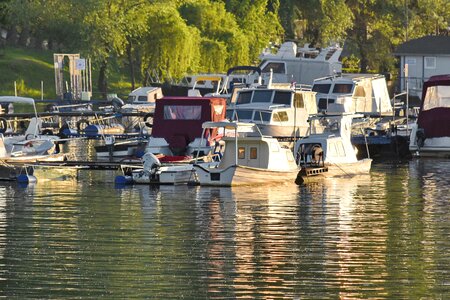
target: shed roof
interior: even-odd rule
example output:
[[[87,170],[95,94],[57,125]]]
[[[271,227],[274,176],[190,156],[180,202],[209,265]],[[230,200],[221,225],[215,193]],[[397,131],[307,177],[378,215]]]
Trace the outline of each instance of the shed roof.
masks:
[[[408,41],[398,46],[393,55],[401,56],[402,55],[445,55],[444,56],[450,55],[450,36],[425,36],[420,38]]]

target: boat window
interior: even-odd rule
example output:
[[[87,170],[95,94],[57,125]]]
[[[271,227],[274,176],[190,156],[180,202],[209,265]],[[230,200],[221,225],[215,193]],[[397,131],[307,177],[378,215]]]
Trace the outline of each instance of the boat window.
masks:
[[[290,92],[280,91],[276,91],[274,96],[273,103],[275,104],[279,104],[290,105],[291,103],[292,93]]]
[[[424,111],[439,107],[450,107],[450,86],[432,86],[427,89],[424,101],[423,108]]]
[[[266,103],[270,103],[272,98],[272,95],[273,91],[271,90],[261,90],[257,91],[254,91],[254,94],[252,99],[252,103],[259,102]]]
[[[327,155],[330,157],[336,157],[338,156],[337,151],[336,144],[334,142],[330,142],[329,147],[328,145],[328,150]]]
[[[167,120],[199,120],[201,119],[201,115],[202,107],[199,105],[187,106],[189,105],[165,105],[164,108],[164,119]]]
[[[270,147],[272,152],[279,152],[280,150],[279,144],[277,143],[270,143]]]
[[[284,63],[276,62],[269,62],[262,70],[263,73],[268,73],[272,70],[273,73],[281,74],[285,74],[285,67]]]
[[[250,120],[252,119],[253,111],[251,110],[236,110],[237,120]]]
[[[304,108],[305,106],[304,101],[303,94],[300,93],[296,93],[294,97],[294,107],[299,108]]]
[[[285,151],[286,155],[288,161],[293,162],[294,160],[294,159],[293,155],[291,151]]]
[[[335,99],[320,98],[318,102],[318,108],[321,110],[326,110],[328,108],[328,104],[330,104],[334,103]]]
[[[273,121],[284,122],[288,121],[289,120],[288,115],[286,111],[280,111],[275,113],[274,113],[273,117]]]
[[[146,96],[140,96],[138,97],[138,101],[142,102],[146,102],[148,98],[147,94]]]
[[[365,91],[363,86],[356,86],[354,94],[355,97],[365,97]]]
[[[333,93],[340,94],[348,94],[352,92],[353,84],[335,84],[333,89]]]
[[[340,141],[339,141],[336,143],[337,151],[338,156],[343,157],[345,157],[345,150],[342,142]]]
[[[234,110],[227,110],[226,113],[226,119],[230,120],[234,120]]]
[[[133,102],[135,97],[133,96],[128,96],[128,100],[126,101],[130,102]]]
[[[239,147],[238,150],[238,159],[245,159],[245,147]]]
[[[328,93],[330,92],[331,84],[314,84],[312,88],[312,91],[319,93],[329,94]]]
[[[255,111],[253,119],[255,121],[266,122],[270,122],[271,113],[267,112],[259,111]]]
[[[252,91],[242,91],[238,93],[238,98],[237,96],[236,104],[243,104],[250,103],[252,95]]]
[[[250,159],[257,159],[257,148],[255,147],[250,147]]]

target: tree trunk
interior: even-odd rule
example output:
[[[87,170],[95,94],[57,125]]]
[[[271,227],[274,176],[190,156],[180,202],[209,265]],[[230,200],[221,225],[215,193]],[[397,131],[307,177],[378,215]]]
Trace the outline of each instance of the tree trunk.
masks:
[[[135,76],[134,63],[132,53],[132,41],[128,38],[127,37],[128,42],[126,52],[127,50],[127,56],[130,69],[130,74],[132,89],[133,91],[135,88]]]
[[[30,37],[30,28],[28,26],[24,26],[22,29],[18,42],[19,45],[25,47],[29,46],[28,45],[28,41]]]
[[[108,90],[107,82],[107,78],[106,74],[108,62],[107,63],[107,59],[104,59],[101,64],[100,67],[99,71],[98,84],[98,88],[101,94],[103,99],[106,99],[107,97],[107,88]]]
[[[16,46],[17,44],[17,33],[18,35],[17,29],[15,25],[13,25],[9,28],[7,36],[7,44],[11,45],[12,46]]]

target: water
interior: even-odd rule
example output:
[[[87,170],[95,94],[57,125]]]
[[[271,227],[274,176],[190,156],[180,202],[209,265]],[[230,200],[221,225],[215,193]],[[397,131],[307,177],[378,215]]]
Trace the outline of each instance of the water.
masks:
[[[78,182],[40,182],[35,185],[24,187],[14,183],[0,183],[0,296],[9,299],[48,298],[119,299],[141,298],[162,299],[218,299],[229,298],[274,299],[392,299],[407,298],[450,299],[450,211],[449,178],[450,160],[427,160],[421,159],[399,164],[375,163],[371,175],[348,179],[323,180],[302,186],[292,184],[238,188],[211,188],[180,186],[137,186],[120,188],[113,185],[115,173],[111,171],[83,171]]]

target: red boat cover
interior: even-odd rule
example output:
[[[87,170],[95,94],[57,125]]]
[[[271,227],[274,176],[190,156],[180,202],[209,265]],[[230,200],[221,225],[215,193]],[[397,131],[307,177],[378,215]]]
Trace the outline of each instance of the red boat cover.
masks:
[[[202,131],[202,124],[207,121],[212,121],[217,122],[226,119],[226,99],[222,98],[206,97],[164,97],[156,100],[152,131],[152,136],[156,137],[165,138],[171,148],[184,148],[197,137],[201,137]],[[215,131],[210,138],[214,137]]]
[[[425,137],[429,138],[438,137],[443,137],[450,136],[450,107],[437,107],[427,110],[423,110],[426,99],[427,92],[430,92],[429,88],[432,88],[436,86],[450,86],[450,74],[445,75],[439,75],[430,77],[430,79],[424,83],[422,95],[422,99],[420,111],[417,122],[419,128],[423,128],[424,130]],[[450,98],[450,95],[447,96]]]

